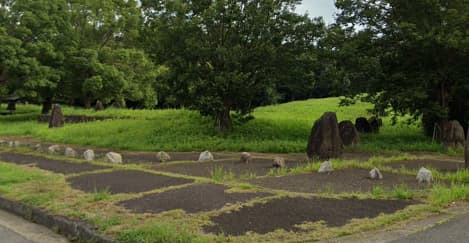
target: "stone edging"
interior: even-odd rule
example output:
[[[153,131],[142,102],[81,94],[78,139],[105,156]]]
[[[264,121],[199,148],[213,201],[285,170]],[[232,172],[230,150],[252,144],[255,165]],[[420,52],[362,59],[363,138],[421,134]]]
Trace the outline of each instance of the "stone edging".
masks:
[[[26,205],[26,204],[10,200],[0,196],[0,208],[8,212],[26,219],[30,221],[46,227],[66,237],[74,242],[112,243],[116,242],[115,241],[107,237],[97,234],[90,225],[83,222],[69,220],[65,217],[51,215],[43,210]]]

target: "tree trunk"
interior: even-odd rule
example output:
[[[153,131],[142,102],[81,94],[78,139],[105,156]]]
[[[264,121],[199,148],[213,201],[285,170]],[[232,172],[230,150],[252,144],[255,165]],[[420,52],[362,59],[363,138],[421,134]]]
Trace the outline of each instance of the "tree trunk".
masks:
[[[49,113],[52,108],[52,98],[46,98],[42,105],[42,114],[49,114]]]
[[[469,169],[469,127],[468,125],[466,138],[465,145],[465,168],[468,169]]]
[[[222,112],[218,113],[215,120],[217,126],[220,132],[225,133],[226,133],[231,130],[232,127],[232,123],[230,113],[230,109],[229,107],[225,107]]]
[[[84,101],[84,105],[85,109],[90,109],[91,107],[91,100],[89,98],[85,98]]]

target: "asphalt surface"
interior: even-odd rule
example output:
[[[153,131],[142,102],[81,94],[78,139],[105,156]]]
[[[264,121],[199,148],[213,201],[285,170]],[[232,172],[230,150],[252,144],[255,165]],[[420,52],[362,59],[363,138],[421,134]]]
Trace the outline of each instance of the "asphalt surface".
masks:
[[[69,243],[69,241],[46,228],[42,226],[32,223],[21,218],[1,210],[0,211],[0,243]]]
[[[19,234],[8,229],[0,225],[0,242],[11,243],[32,243],[32,241],[30,241],[25,238]]]
[[[394,243],[442,243],[440,242],[449,243],[456,243],[469,242],[469,214],[464,214],[448,221],[444,223],[428,229],[424,231],[416,233],[395,241],[391,241]]]

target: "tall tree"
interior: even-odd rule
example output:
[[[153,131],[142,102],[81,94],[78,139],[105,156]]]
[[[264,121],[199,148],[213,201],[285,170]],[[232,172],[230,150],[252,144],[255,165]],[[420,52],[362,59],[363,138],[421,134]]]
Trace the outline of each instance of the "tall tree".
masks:
[[[435,122],[440,123],[450,119],[458,119],[462,124],[466,124],[469,119],[469,102],[465,96],[469,91],[469,70],[467,66],[469,59],[469,3],[465,0],[417,0],[413,1],[401,0],[337,0],[336,5],[341,10],[338,19],[338,23],[346,34],[342,48],[352,47],[344,53],[349,53],[350,61],[342,66],[346,71],[352,94],[367,92],[369,99],[375,103],[378,110],[383,110],[390,107],[399,114],[410,113],[416,118],[423,117],[424,124],[427,132],[431,131]]]
[[[136,0],[70,0],[71,24],[74,31],[75,45],[68,50],[67,74],[61,88],[66,91],[65,98],[72,99],[76,103],[82,103],[86,107],[90,107],[91,103],[97,99],[105,103],[115,102],[122,106],[128,101],[140,107],[153,108],[156,104],[155,84],[158,71],[145,53],[137,48],[137,42],[142,16]]]
[[[307,17],[294,14],[293,9],[301,1],[295,0],[243,0],[239,1],[219,0],[192,1],[188,0],[174,1],[167,0],[151,1],[142,1],[145,19],[145,33],[143,42],[151,56],[169,68],[163,88],[167,89],[162,97],[164,102],[187,107],[198,110],[203,114],[212,116],[219,131],[226,132],[232,128],[231,112],[234,111],[242,115],[248,114],[258,104],[270,98],[282,78],[294,76],[301,80],[305,75],[304,69],[310,61],[307,55],[302,56],[302,51],[307,53],[315,42],[317,30],[311,29],[321,25],[314,24]]]
[[[52,100],[57,90],[57,85],[63,75],[64,49],[70,42],[70,37],[71,29],[69,23],[69,13],[67,10],[67,4],[65,0],[39,0],[35,1],[21,0],[14,1],[4,1],[0,6],[2,14],[2,21],[5,27],[4,30],[10,38],[14,38],[19,45],[15,53],[20,55],[15,55],[10,51],[12,60],[17,60],[16,65],[11,65],[7,68],[6,73],[7,81],[9,89],[24,97],[36,102],[43,102],[43,112],[47,112],[50,109]]]

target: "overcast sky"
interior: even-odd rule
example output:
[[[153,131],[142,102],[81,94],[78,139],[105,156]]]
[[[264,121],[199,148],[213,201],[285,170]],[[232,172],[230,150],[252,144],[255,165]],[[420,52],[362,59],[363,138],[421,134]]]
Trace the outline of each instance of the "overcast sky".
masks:
[[[334,0],[303,0],[303,3],[299,6],[297,7],[296,12],[304,14],[302,13],[308,12],[311,18],[312,17],[322,16],[327,24],[329,24],[333,22],[333,16],[335,11]]]

